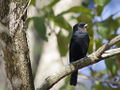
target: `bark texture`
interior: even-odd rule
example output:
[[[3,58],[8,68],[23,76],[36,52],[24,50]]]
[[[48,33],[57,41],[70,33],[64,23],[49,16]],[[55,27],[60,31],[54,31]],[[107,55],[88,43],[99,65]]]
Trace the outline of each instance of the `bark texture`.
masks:
[[[0,48],[3,52],[3,54],[2,56],[5,63],[5,68],[7,76],[8,82],[8,86],[9,90],[34,90],[34,87],[32,74],[30,60],[29,55],[29,51],[27,43],[26,33],[24,25],[24,20],[22,20],[22,16],[27,13],[25,13],[25,3],[24,5],[23,0],[0,0],[0,35]]]

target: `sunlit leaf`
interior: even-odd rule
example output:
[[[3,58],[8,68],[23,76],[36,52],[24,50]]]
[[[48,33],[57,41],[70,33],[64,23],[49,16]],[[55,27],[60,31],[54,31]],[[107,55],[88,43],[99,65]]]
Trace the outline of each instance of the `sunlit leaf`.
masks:
[[[52,0],[48,5],[42,8],[43,10],[48,9],[46,10],[51,9],[52,9],[54,5],[55,5],[61,0]]]
[[[46,32],[46,28],[45,24],[44,17],[33,17],[32,19],[34,22],[34,26],[37,31],[39,35],[42,39],[47,41]]]
[[[48,7],[52,7],[61,0],[52,0],[52,1],[48,6]]]
[[[107,4],[109,4],[107,3],[111,0],[94,0],[97,5],[104,6]]]
[[[67,22],[63,16],[59,15],[54,18],[55,25],[60,26],[58,27],[63,28],[69,31],[73,29],[72,28],[68,22]]]
[[[91,12],[91,10],[82,6],[77,6],[73,7],[65,11],[60,14],[61,15],[72,12],[73,13],[86,13],[90,14]]]

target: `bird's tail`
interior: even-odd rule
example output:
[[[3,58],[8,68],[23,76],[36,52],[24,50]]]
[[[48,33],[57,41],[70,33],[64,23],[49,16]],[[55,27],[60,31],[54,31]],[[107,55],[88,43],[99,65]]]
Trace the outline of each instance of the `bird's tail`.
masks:
[[[77,80],[78,70],[74,72],[71,74],[70,83],[70,85],[72,85],[76,86],[77,82]]]

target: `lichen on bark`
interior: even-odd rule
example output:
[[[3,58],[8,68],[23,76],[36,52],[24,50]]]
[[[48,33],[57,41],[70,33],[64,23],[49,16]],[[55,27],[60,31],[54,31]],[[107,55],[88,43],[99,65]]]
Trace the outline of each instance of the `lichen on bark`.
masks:
[[[4,56],[3,58],[5,62],[5,68],[7,76],[9,87],[10,90],[34,90],[34,87],[32,73],[30,61],[29,54],[28,43],[27,45],[26,31],[24,25],[25,22],[22,20],[20,15],[23,14],[23,9],[24,5],[23,4],[23,0],[16,0],[18,1],[12,0],[8,0],[10,1],[5,0],[1,0],[0,3],[0,8],[2,4],[3,5],[6,5],[2,8],[4,8],[4,10],[1,10],[0,13],[0,23],[2,23],[7,29],[7,31],[0,29],[1,30],[0,33],[1,36],[0,37],[1,41],[0,41],[1,49],[2,49]],[[3,44],[1,44],[1,43],[5,43]]]

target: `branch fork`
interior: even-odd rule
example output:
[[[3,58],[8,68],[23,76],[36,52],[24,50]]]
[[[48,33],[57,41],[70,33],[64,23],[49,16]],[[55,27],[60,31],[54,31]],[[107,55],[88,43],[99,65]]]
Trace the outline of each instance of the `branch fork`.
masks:
[[[65,66],[59,70],[60,71],[55,73],[55,74],[48,77],[46,81],[46,78],[45,80],[40,87],[41,88],[36,89],[39,90],[48,90],[55,84],[60,80],[66,76],[70,74],[75,71],[75,70],[80,69],[84,67],[95,63],[100,61],[104,59],[115,55],[120,54],[120,48],[112,49],[110,49],[110,47],[118,43],[119,41],[120,43],[120,35],[117,36],[111,40],[107,43],[102,46],[95,52],[94,52],[87,57],[85,57],[70,64]],[[111,50],[108,50],[109,49]]]

